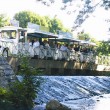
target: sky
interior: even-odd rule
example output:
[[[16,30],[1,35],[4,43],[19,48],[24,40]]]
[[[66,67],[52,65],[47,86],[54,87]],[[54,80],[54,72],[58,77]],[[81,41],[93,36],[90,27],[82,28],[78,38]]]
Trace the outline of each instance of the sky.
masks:
[[[56,14],[58,19],[59,18],[63,23],[65,27],[70,28],[73,26],[74,21],[77,14],[77,13],[73,13],[69,15],[66,10],[61,12],[60,7],[64,5],[61,2],[61,0],[56,0],[55,4],[53,4],[49,7],[46,6],[38,2],[35,1],[37,0],[0,0],[0,13],[4,13],[11,18],[17,13],[20,11],[27,10],[32,11],[43,16],[46,15],[51,16],[49,17],[54,17]],[[105,21],[106,18],[110,18],[110,13],[109,11],[105,11],[104,8],[101,8],[97,7],[96,11],[91,15],[90,16],[82,26],[82,27],[77,30],[77,32],[82,30],[83,30],[93,36],[95,39],[100,40],[107,40],[109,37],[110,36],[108,32],[108,25]],[[73,10],[77,9],[77,11],[78,13],[79,8],[76,8],[80,3],[81,0],[75,0],[78,2],[74,2],[74,4],[66,9],[71,10]],[[96,0],[94,1],[98,1],[100,0]],[[76,32],[74,32],[74,36],[75,34]],[[68,3],[67,5],[69,5]]]

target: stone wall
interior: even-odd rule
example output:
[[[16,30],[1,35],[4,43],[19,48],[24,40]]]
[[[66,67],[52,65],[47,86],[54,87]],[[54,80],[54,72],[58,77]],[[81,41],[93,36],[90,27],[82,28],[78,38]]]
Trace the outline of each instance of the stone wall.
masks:
[[[6,87],[8,83],[8,82],[13,81],[14,81],[15,77],[14,71],[13,70],[11,66],[10,66],[5,58],[1,56],[0,59],[0,87]]]
[[[43,71],[44,75],[59,75],[59,76],[63,75],[67,76],[69,75],[73,76],[78,75],[95,76],[110,75],[110,66],[108,66],[105,68],[104,64],[103,66],[103,70],[101,65],[101,70],[99,70],[99,65],[95,64],[87,63],[82,62],[82,63],[77,62],[73,61],[61,61],[49,60],[35,59],[31,59],[30,61],[30,65],[33,67],[38,68],[44,71],[44,73]],[[7,60],[8,62],[12,67],[15,72],[17,72],[18,68],[19,62],[18,58],[10,57]]]

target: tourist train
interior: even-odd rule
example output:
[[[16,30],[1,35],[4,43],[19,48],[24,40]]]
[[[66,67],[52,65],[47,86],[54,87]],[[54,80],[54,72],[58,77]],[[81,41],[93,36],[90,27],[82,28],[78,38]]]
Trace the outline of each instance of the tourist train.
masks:
[[[10,26],[0,27],[0,54],[5,57],[7,57],[13,55],[15,56],[20,54],[28,56],[33,58],[44,59],[62,60],[73,61],[73,60],[83,62],[83,61],[88,62],[95,62],[95,58],[94,53],[96,52],[92,49],[95,45],[96,44],[87,41],[83,41],[75,39],[68,33],[63,33],[55,34],[48,32],[43,31],[38,29],[32,28],[29,27],[25,29],[20,27]],[[89,45],[88,47],[87,49],[87,45]]]

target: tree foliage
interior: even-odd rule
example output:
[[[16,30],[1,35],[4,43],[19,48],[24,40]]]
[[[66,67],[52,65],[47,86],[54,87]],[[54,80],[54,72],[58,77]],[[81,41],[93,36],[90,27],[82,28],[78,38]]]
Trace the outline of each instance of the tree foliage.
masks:
[[[98,55],[106,55],[104,56],[110,55],[110,46],[109,42],[108,42],[103,41],[99,43],[97,50]]]
[[[82,40],[86,40],[91,38],[91,36],[87,33],[86,33],[80,32],[82,33],[78,33],[78,37],[77,35],[78,39]]]
[[[108,10],[110,7],[110,0],[103,0],[102,6],[106,9]]]
[[[60,20],[56,18],[54,18],[49,22],[51,22],[50,31],[50,32],[57,33],[58,30],[64,31],[65,32],[70,30],[65,28]]]
[[[34,23],[39,25],[48,27],[48,25],[44,17],[41,16],[33,12],[29,11],[22,11],[20,12],[15,14],[14,18],[20,22],[20,27],[26,28],[27,26],[28,21],[29,22]]]
[[[22,56],[24,57],[21,58],[20,56],[20,67],[18,71],[18,75],[20,75],[20,80],[17,80],[14,82],[9,83],[9,88],[5,89],[4,88],[0,88],[0,109],[1,107],[4,108],[0,110],[32,110],[32,109],[34,106],[34,101],[37,96],[37,95],[41,81],[42,81],[40,77],[36,76],[38,75],[38,71],[37,69],[30,66],[29,63],[29,59],[30,58]]]
[[[97,45],[99,45],[99,41],[98,41],[92,36],[88,33],[80,32],[82,33],[78,33],[77,38],[81,40],[84,40],[92,42],[96,44]]]
[[[103,7],[107,10],[110,9],[110,1],[108,0],[94,0],[96,1],[92,0],[81,0],[79,4],[77,4],[76,9],[74,9],[74,5],[72,10],[72,8],[69,9],[68,7],[70,7],[76,3],[74,2],[78,2],[77,3],[80,1],[72,0],[63,0],[61,1],[63,4],[64,5],[59,8],[62,10],[67,11],[67,14],[78,13],[73,24],[72,30],[74,30],[81,26],[90,16],[90,14],[91,14],[95,11],[98,6]],[[40,2],[45,5],[48,6],[53,5],[51,4],[55,3],[56,0],[47,0],[49,1],[45,0],[37,0],[35,1]]]
[[[61,30],[65,32],[70,30],[66,28],[65,28],[61,21],[59,19],[55,18],[51,19],[47,16],[41,16],[32,12],[28,11],[21,11],[23,12],[16,13],[14,17],[15,19],[19,21],[20,25],[20,27],[26,28],[27,27],[27,23],[29,22],[40,25],[41,26],[43,26],[48,27],[50,32],[57,33],[57,30]]]
[[[2,27],[9,24],[8,18],[3,14],[0,14],[0,27]]]
[[[19,21],[20,25],[19,23],[20,27],[26,28],[27,27],[27,23],[30,22],[35,23],[39,25],[41,24],[40,20],[40,16],[32,12],[28,11],[22,11],[20,12],[15,14],[14,18]]]
[[[90,40],[91,42],[98,43],[98,41],[92,36],[88,33],[80,32],[79,34],[78,32],[77,38],[81,40]]]

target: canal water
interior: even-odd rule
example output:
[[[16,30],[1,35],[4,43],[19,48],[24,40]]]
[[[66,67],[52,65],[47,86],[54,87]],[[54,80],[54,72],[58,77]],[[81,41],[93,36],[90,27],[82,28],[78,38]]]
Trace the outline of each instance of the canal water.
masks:
[[[43,76],[43,83],[41,84],[40,91],[39,90],[38,96],[35,101],[35,102],[39,104],[39,108],[43,108],[41,109],[44,110],[45,106],[46,103],[52,99],[56,99],[57,100],[63,104],[69,107],[73,110],[102,110],[104,109],[101,108],[105,106],[106,108],[105,110],[110,110],[109,103],[107,102],[110,102],[110,77],[104,76]],[[35,108],[35,110],[39,110],[37,105]]]

